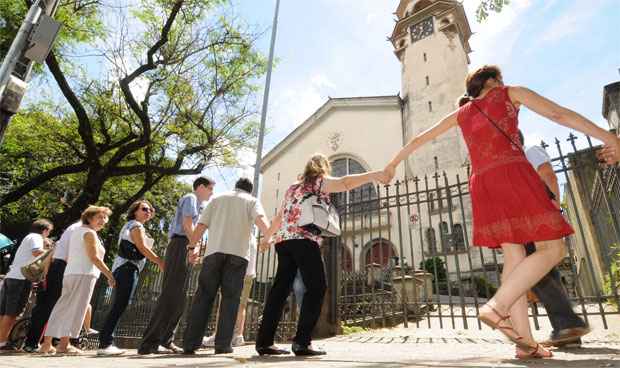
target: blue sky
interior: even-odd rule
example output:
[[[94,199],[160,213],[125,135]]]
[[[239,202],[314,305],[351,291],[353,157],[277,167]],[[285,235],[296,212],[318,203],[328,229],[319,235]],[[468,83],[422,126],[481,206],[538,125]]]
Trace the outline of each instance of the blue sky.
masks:
[[[400,89],[400,66],[386,38],[392,31],[396,0],[321,0],[307,1],[281,0],[276,49],[278,64],[273,73],[267,125],[270,130],[265,139],[265,151],[269,150],[323,104],[328,97],[338,97],[397,94]],[[470,68],[489,63],[501,65],[506,84],[524,85],[582,114],[602,126],[608,128],[601,114],[603,85],[620,80],[620,44],[616,30],[620,22],[620,8],[617,0],[568,1],[564,0],[513,0],[502,14],[494,14],[482,24],[477,24],[474,15],[478,0],[465,0],[464,4],[474,34],[470,41],[473,49]],[[523,109],[520,116],[522,129],[529,143],[538,143],[542,139],[551,142],[555,136],[566,137],[569,131]],[[270,29],[276,0],[233,0],[240,17],[261,29]],[[252,173],[250,168],[239,170],[222,170],[212,173],[218,180],[218,190],[233,185],[236,175]],[[258,47],[268,53],[270,32],[266,32]],[[245,161],[253,163],[249,156]]]

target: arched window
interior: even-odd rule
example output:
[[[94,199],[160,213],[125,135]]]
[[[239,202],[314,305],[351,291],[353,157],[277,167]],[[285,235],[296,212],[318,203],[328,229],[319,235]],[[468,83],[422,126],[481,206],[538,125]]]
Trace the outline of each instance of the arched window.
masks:
[[[436,254],[437,252],[437,248],[435,231],[436,230],[431,227],[430,227],[426,229],[426,234],[427,248],[429,253],[432,254]]]
[[[441,240],[442,250],[445,252],[450,251],[451,244],[451,239],[447,222],[443,221],[440,224],[440,230]]]
[[[332,194],[332,200],[335,206],[341,210],[346,210],[347,206],[349,212],[357,212],[373,210],[378,208],[378,203],[376,190],[373,184],[369,183],[348,192],[336,193]],[[331,162],[332,170],[332,176],[336,177],[340,177],[351,174],[359,174],[367,171],[359,162],[351,158],[340,158]]]
[[[453,233],[452,235],[454,243],[454,246],[456,250],[460,250],[465,249],[464,234],[462,225],[457,223],[453,225]]]

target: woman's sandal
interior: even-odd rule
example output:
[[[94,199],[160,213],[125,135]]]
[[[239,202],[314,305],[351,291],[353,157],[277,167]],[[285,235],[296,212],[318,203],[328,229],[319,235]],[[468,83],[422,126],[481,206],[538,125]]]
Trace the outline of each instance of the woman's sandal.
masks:
[[[500,332],[519,347],[525,349],[532,349],[532,347],[524,341],[522,336],[518,335],[512,326],[509,320],[510,315],[504,316],[500,313],[492,306],[488,304],[485,304],[486,307],[490,308],[493,313],[499,317],[500,320],[494,321],[488,317],[480,315],[479,314],[478,319],[483,323],[495,330],[496,328]],[[501,322],[505,322],[503,326]]]
[[[549,350],[545,350],[541,345],[537,343],[535,347],[529,347],[530,351],[525,353],[518,347],[515,356],[515,358],[523,360],[530,359],[542,359],[549,358],[553,357],[553,353]]]
[[[56,350],[52,345],[49,350],[45,351],[41,350],[41,348],[38,349],[35,353],[36,355],[47,356],[51,356],[56,354]]]
[[[79,355],[83,353],[82,350],[79,349],[71,345],[69,345],[66,350],[57,350],[56,354],[59,355],[70,356],[74,356]]]

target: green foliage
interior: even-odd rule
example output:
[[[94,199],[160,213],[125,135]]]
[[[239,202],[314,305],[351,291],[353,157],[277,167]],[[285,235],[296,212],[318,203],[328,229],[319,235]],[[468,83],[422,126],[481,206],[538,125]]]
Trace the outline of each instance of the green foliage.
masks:
[[[620,287],[620,244],[614,244],[611,246],[612,252],[612,259],[609,273],[605,275],[603,290],[604,294],[609,296],[617,294]],[[616,308],[620,307],[616,298],[609,298],[610,302],[616,306]]]
[[[341,326],[342,328],[342,335],[349,335],[358,333],[362,333],[368,331],[368,329],[358,326],[350,326],[342,324]]]
[[[491,12],[498,13],[502,11],[504,7],[510,4],[510,0],[481,0],[479,5],[476,11],[476,20],[479,22],[485,21],[488,17]]]
[[[433,290],[437,290],[441,291],[447,288],[447,273],[444,261],[439,257],[433,257],[420,262],[419,268],[433,275]]]
[[[6,223],[28,222],[35,217],[44,216],[52,218],[62,227],[73,221],[88,204],[96,203],[110,206],[115,212],[110,222],[109,234],[102,235],[112,242],[118,227],[123,225],[121,215],[133,200],[144,196],[165,213],[171,211],[186,187],[175,179],[178,175],[197,175],[210,166],[236,164],[240,148],[251,148],[257,137],[257,105],[252,97],[266,68],[266,60],[254,46],[258,35],[234,17],[227,0],[144,0],[117,6],[117,2],[63,0],[56,16],[65,26],[47,63],[46,73],[38,80],[42,90],[52,87],[49,99],[42,95],[13,118],[0,151],[0,173],[10,174],[10,182],[0,190],[0,219]],[[7,25],[0,30],[0,52],[6,52],[26,11],[25,0],[0,0],[0,17]],[[72,53],[92,55],[87,59],[80,58]],[[89,68],[78,69],[85,61]]]
[[[494,285],[489,282],[486,278],[477,276],[475,276],[471,279],[477,292],[478,297],[486,298],[490,298],[496,293],[497,289]]]

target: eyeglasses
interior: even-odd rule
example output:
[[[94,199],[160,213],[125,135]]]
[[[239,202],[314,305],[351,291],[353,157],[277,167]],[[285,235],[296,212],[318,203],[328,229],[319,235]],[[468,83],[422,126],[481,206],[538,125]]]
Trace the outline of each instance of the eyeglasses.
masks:
[[[154,211],[155,210],[148,207],[142,207],[140,209],[144,212],[148,212],[146,213],[150,212],[153,213]]]

